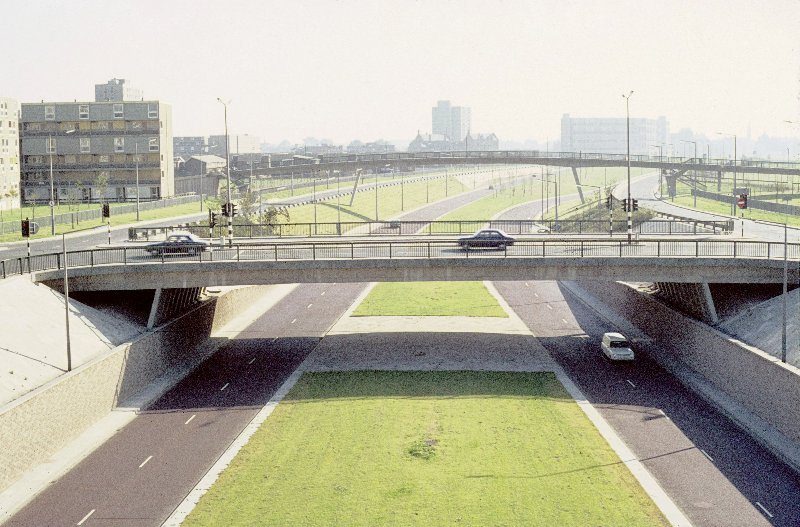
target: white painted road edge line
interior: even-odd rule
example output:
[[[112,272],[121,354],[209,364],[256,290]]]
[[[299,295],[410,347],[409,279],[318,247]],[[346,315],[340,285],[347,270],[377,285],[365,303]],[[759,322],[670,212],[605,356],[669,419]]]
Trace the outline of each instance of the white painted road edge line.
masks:
[[[153,457],[154,456],[150,455],[140,464],[138,468],[140,468],[140,469],[152,459]]]
[[[81,525],[97,510],[95,509],[93,509],[80,520],[76,525],[80,526]]]
[[[248,363],[248,365],[254,364],[252,363],[255,361],[255,357],[251,359]]]
[[[303,373],[302,365],[293,372],[275,393],[266,404],[237,437],[230,446],[218,459],[210,469],[162,525],[162,527],[178,527],[194,508],[201,498],[214,483],[222,472],[226,468],[273,411],[278,404],[291,389]]]
[[[627,379],[626,382],[632,386],[634,388],[636,388],[636,386],[631,380]]]
[[[666,493],[654,478],[597,410],[586,398],[579,388],[572,381],[559,365],[555,365],[554,370],[559,380],[603,437],[661,511],[673,527],[691,527],[691,522]]]
[[[229,383],[225,383],[221,388],[220,391],[224,391],[229,385]]]
[[[705,450],[701,449],[700,450],[705,457],[710,461],[713,463],[714,460],[713,459]]]
[[[769,518],[773,518],[774,517],[772,513],[763,506],[760,502],[756,502],[756,504]]]

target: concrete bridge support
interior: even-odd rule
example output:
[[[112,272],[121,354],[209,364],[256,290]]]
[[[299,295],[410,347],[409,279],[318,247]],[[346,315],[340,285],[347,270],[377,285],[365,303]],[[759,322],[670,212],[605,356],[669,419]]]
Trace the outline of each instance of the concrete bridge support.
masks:
[[[576,167],[572,166],[571,168],[576,186],[579,197],[582,204],[585,204],[585,200],[578,173]],[[603,199],[601,195],[601,200]]]
[[[153,300],[148,319],[147,328],[151,329],[161,324],[165,321],[184,311],[198,303],[202,288],[197,287],[193,288],[159,288],[155,290]]]
[[[683,312],[711,325],[719,324],[719,318],[709,286],[707,282],[691,283],[657,282],[658,295],[665,300]]]

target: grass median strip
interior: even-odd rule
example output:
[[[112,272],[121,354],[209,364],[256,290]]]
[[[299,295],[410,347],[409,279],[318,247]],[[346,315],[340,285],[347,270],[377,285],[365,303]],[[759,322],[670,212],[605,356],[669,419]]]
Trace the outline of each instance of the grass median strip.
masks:
[[[376,285],[353,313],[352,316],[450,316],[495,317],[507,318],[509,316],[482,282],[404,282],[402,283],[380,283]]]
[[[607,525],[643,526],[667,525],[660,513],[567,393],[552,373],[451,371],[447,372],[419,372],[362,371],[350,372],[306,373],[199,503],[183,525],[302,525],[306,526],[489,525],[564,526]]]

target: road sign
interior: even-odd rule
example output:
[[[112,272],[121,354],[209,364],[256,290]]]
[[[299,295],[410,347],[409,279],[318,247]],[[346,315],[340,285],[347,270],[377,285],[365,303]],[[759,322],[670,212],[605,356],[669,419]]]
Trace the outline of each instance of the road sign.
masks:
[[[29,226],[30,232],[31,235],[35,235],[38,231],[40,226],[37,222],[30,222]]]
[[[741,194],[737,199],[737,206],[741,209],[746,209],[747,207],[747,194]]]

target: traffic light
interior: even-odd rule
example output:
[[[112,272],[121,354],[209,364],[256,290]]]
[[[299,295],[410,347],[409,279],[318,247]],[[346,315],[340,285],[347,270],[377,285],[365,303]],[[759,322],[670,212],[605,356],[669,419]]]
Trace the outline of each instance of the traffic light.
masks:
[[[626,199],[622,199],[623,210],[627,212],[628,210],[628,200]]]
[[[110,218],[110,207],[108,203],[102,205],[102,217],[105,218]]]
[[[612,195],[608,195],[606,199],[606,206],[609,210],[613,209],[613,197]]]
[[[214,228],[212,227],[216,227],[218,214],[209,210],[209,227]]]
[[[26,238],[30,236],[30,222],[28,218],[21,220],[21,231],[22,237]]]
[[[634,212],[638,210],[638,200],[634,199],[632,199],[632,209]]]
[[[237,214],[237,209],[235,204],[230,204],[230,213],[231,217],[235,217]]]
[[[221,212],[222,216],[227,217],[231,216],[230,215],[229,209],[230,203],[223,203],[221,207]]]

